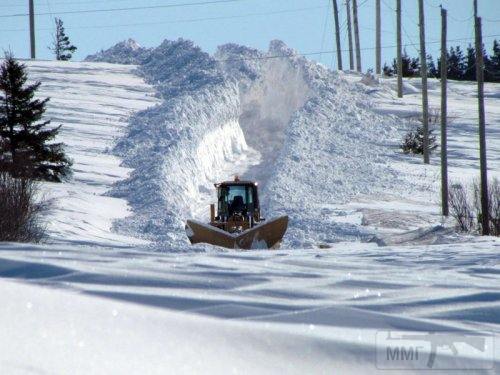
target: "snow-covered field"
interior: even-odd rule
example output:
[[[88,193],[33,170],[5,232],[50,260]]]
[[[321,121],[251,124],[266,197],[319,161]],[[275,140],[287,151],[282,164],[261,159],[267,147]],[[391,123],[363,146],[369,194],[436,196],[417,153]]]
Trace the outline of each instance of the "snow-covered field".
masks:
[[[51,97],[48,114],[55,124],[63,123],[62,139],[74,161],[75,176],[69,183],[45,185],[48,196],[55,197],[54,208],[48,219],[49,239],[45,245],[0,244],[0,289],[4,301],[0,308],[0,374],[212,373],[322,373],[329,374],[426,373],[429,343],[418,341],[426,361],[406,362],[393,369],[377,355],[385,349],[379,339],[401,331],[433,332],[440,331],[483,338],[486,345],[479,349],[457,342],[458,355],[454,355],[451,346],[439,346],[434,369],[462,370],[468,373],[494,374],[500,372],[500,240],[455,234],[452,221],[444,221],[439,213],[439,161],[437,152],[428,167],[419,158],[400,154],[398,146],[409,120],[419,110],[418,80],[407,80],[405,99],[397,99],[392,78],[366,85],[356,73],[337,73],[297,56],[281,42],[273,42],[268,53],[234,45],[222,46],[213,58],[186,41],[166,42],[153,51],[144,51],[131,42],[92,58],[140,64],[28,62],[31,78],[43,81],[41,95]],[[267,217],[287,212],[292,221],[282,250],[237,252],[204,246],[190,247],[181,228],[186,217],[206,218],[213,193],[211,183],[238,174],[259,180]],[[477,170],[476,102],[473,83],[450,83],[450,174],[453,181],[474,178]],[[500,177],[500,85],[486,84],[486,110],[490,175]],[[439,104],[439,81],[430,80],[431,107]],[[266,59],[265,56],[286,55],[292,57]]]
[[[46,184],[46,199],[55,199],[55,204],[49,218],[47,227],[51,242],[102,246],[111,245],[116,246],[120,244],[126,246],[143,244],[146,242],[130,236],[122,236],[111,231],[113,221],[128,215],[130,210],[126,201],[105,195],[116,182],[122,180],[129,174],[130,170],[121,166],[121,160],[109,152],[118,138],[126,131],[129,115],[153,105],[158,101],[154,96],[154,90],[133,74],[133,66],[99,63],[57,63],[40,61],[28,63],[30,79],[44,82],[39,92],[42,97],[50,97],[47,114],[53,125],[62,124],[61,139],[66,145],[67,151],[74,163],[73,169],[74,175],[70,184]]]

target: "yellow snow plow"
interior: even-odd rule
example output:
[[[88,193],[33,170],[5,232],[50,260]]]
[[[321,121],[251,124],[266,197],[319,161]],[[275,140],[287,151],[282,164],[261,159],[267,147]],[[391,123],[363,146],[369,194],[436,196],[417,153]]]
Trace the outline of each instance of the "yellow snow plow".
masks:
[[[217,213],[214,204],[210,204],[210,220],[208,224],[193,220],[187,220],[185,228],[187,236],[192,244],[205,243],[228,248],[239,249],[265,249],[278,248],[287,229],[288,223],[288,216],[283,216],[267,221],[261,216],[258,194],[258,187],[256,182],[248,181],[240,181],[236,176],[234,180],[214,184],[217,191]]]

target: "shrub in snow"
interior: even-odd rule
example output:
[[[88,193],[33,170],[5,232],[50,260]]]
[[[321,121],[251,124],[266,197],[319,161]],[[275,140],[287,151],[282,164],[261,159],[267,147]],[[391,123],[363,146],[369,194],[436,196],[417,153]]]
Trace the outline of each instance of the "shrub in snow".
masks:
[[[7,172],[0,172],[0,241],[25,242],[38,242],[44,238],[45,229],[40,223],[41,215],[47,210],[48,206],[46,202],[42,201],[37,201],[36,196],[38,189],[38,184],[32,180],[26,179],[20,179],[12,178]]]
[[[455,220],[459,229],[465,232],[482,232],[482,218],[481,195],[480,184],[476,181],[464,187],[462,184],[453,184],[449,192],[449,198],[450,214]],[[494,178],[488,185],[488,189],[489,207],[488,207],[490,222],[490,234],[496,236],[500,236],[500,183],[498,179]]]
[[[500,236],[500,183],[498,179],[494,178],[493,180],[488,183],[488,201],[489,205],[488,207],[490,222],[490,235]],[[476,215],[477,221],[477,230],[482,232],[482,217],[481,196],[481,192],[480,185],[476,180],[471,187],[473,192],[474,202],[474,207]]]
[[[386,77],[392,77],[396,74],[395,73],[394,69],[389,66],[385,63],[384,62],[383,71],[383,75]]]
[[[422,123],[423,122],[422,118],[414,118],[410,119],[411,129],[407,133],[404,138],[400,147],[405,154],[423,154],[424,129]],[[440,118],[440,112],[432,108],[429,112],[429,152],[431,152],[437,148],[436,138],[433,134],[433,129],[437,124]]]
[[[405,136],[401,145],[403,152],[407,154],[409,153],[416,154],[423,154],[423,143],[424,135],[423,126],[418,126],[408,132]],[[436,142],[436,137],[432,135],[433,131],[429,129],[429,151],[433,150],[438,146],[434,143]]]
[[[474,226],[474,215],[473,208],[470,202],[467,191],[462,184],[452,184],[449,193],[449,202],[450,214],[455,220],[460,231],[467,232],[471,231]]]

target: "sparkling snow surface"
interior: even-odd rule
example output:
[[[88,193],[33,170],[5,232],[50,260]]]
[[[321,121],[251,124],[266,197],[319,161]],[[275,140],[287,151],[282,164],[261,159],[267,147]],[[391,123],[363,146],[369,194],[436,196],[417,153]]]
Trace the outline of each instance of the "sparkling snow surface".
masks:
[[[234,45],[222,46],[216,56],[218,64],[183,42],[167,42],[154,52],[158,60],[148,60],[148,53],[141,51],[141,67],[92,62],[78,63],[28,62],[31,78],[43,80],[41,95],[51,96],[48,114],[55,124],[63,123],[61,137],[74,161],[75,176],[69,183],[46,186],[56,204],[49,221],[49,244],[40,245],[0,244],[0,374],[94,374],[129,373],[166,374],[279,373],[358,374],[399,373],[376,368],[376,334],[382,330],[409,331],[456,331],[494,335],[496,366],[466,373],[493,374],[500,372],[500,240],[455,234],[451,221],[443,221],[438,210],[439,175],[438,154],[433,156],[431,166],[423,166],[419,157],[403,156],[397,146],[408,125],[406,118],[419,110],[418,80],[406,82],[408,94],[403,100],[395,98],[393,79],[366,85],[356,73],[335,73],[296,56],[290,59],[250,60],[266,53]],[[282,250],[237,252],[204,246],[189,247],[181,230],[185,217],[206,218],[214,181],[236,174],[259,179],[267,216],[288,213],[293,222]],[[450,175],[458,181],[477,176],[476,100],[472,83],[450,83]],[[500,85],[486,84],[486,110],[490,175],[500,176]],[[181,77],[194,80],[170,62],[181,61],[185,53],[197,60],[199,81],[183,87]],[[447,348],[440,348],[437,353],[441,365],[450,368],[481,353],[461,351],[458,358]],[[439,82],[430,79],[430,105],[439,104]],[[269,54],[288,52],[287,46],[273,41]],[[403,372],[421,374],[427,372],[416,369]],[[125,58],[116,48],[112,54]]]

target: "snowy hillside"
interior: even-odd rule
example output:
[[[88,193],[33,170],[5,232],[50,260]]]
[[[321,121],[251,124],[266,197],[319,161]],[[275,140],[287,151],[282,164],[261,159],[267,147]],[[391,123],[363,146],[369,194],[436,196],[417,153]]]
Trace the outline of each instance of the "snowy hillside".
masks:
[[[369,82],[357,73],[337,73],[304,58],[279,41],[273,41],[266,52],[232,44],[221,46],[213,57],[186,40],[166,41],[154,49],[144,49],[131,40],[92,56],[85,62],[27,62],[31,79],[42,81],[40,96],[51,96],[48,114],[55,124],[63,123],[61,139],[74,163],[74,178],[66,184],[46,184],[43,189],[54,198],[54,208],[48,217],[48,244],[0,244],[0,291],[7,303],[0,305],[0,369],[7,374],[48,373],[52,374],[167,373],[287,373],[398,374],[377,362],[380,335],[389,331],[446,332],[485,338],[484,351],[458,343],[459,355],[454,355],[450,347],[438,347],[436,369],[463,369],[468,373],[493,374],[500,370],[500,240],[456,233],[451,220],[443,221],[439,209],[439,154],[433,154],[431,166],[422,165],[420,158],[401,154],[399,144],[412,116],[419,112],[418,80],[407,80],[405,99],[396,99],[394,79]],[[281,250],[239,252],[205,246],[189,246],[183,229],[186,218],[208,219],[208,204],[214,201],[213,183],[238,174],[260,182],[264,214],[269,218],[285,212],[292,219]],[[477,170],[476,100],[472,83],[450,82],[450,173],[453,181],[474,178]],[[490,176],[500,176],[500,84],[486,84],[486,109]],[[430,106],[439,106],[439,82],[430,79]],[[415,363],[403,373],[427,373]],[[425,359],[431,347],[421,342]]]
[[[61,136],[67,151],[74,163],[74,175],[70,184],[47,184],[47,198],[56,200],[48,224],[48,230],[51,242],[105,246],[121,244],[125,246],[144,244],[145,242],[129,236],[121,236],[110,230],[114,221],[130,214],[127,202],[106,195],[115,183],[123,179],[129,174],[130,170],[121,166],[121,160],[109,153],[117,139],[124,133],[127,126],[128,117],[135,112],[153,105],[158,101],[153,97],[154,91],[139,78],[132,74],[133,67],[125,65],[121,66],[99,63],[74,63],[30,62],[29,67],[30,79],[43,81],[39,95],[51,98],[46,115],[51,119],[54,125],[62,124]]]

